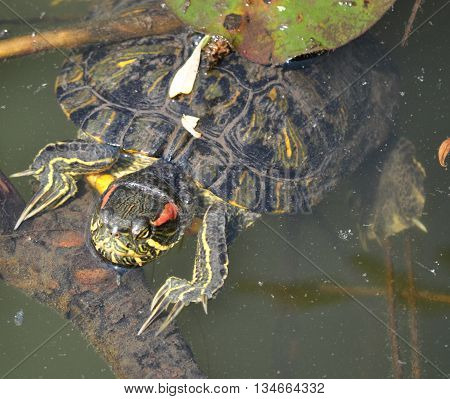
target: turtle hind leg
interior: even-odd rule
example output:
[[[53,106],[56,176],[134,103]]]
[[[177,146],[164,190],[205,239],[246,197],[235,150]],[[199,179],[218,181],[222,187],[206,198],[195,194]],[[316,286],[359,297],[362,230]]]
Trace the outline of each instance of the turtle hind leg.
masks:
[[[211,205],[205,213],[202,226],[198,233],[197,246],[193,276],[191,281],[175,277],[169,277],[153,298],[150,315],[137,334],[141,334],[161,313],[172,305],[168,315],[159,328],[157,335],[162,332],[184,307],[191,303],[201,303],[207,312],[207,302],[222,286],[228,274],[228,262],[226,232],[227,204],[218,202]]]
[[[47,144],[36,156],[28,170],[11,175],[11,177],[34,176],[39,182],[39,189],[27,205],[17,221],[15,229],[24,221],[49,207],[57,208],[77,193],[76,179],[83,175],[100,172],[112,166],[118,156],[118,148],[104,144],[77,140]]]

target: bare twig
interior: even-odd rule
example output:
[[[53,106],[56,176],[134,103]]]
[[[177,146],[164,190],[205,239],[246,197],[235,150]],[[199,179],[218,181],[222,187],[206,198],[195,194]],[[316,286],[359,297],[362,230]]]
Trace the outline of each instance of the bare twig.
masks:
[[[403,47],[406,46],[407,42],[408,39],[412,30],[412,27],[418,11],[421,5],[422,1],[423,0],[415,0],[411,13],[406,26],[405,29],[403,37],[401,41],[401,44]]]
[[[64,48],[73,48],[92,43],[115,42],[143,36],[162,34],[174,31],[181,26],[181,22],[173,15],[167,12],[163,14],[152,13],[151,10],[143,10],[138,13],[129,13],[109,20],[101,21],[97,21],[77,26],[32,34],[8,39],[0,41],[0,59],[26,55],[49,50]]]

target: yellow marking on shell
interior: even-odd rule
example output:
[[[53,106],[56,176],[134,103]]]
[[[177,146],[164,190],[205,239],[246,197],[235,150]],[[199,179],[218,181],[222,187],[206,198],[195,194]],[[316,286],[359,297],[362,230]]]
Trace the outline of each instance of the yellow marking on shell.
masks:
[[[288,117],[287,122],[287,129],[292,133],[291,137],[293,140],[295,144],[295,148],[296,148],[301,152],[301,156],[303,160],[306,156],[306,154],[304,146],[302,141],[301,140],[297,131],[293,125],[291,120]]]
[[[97,97],[93,96],[92,95],[89,99],[80,104],[76,107],[69,110],[65,110],[63,107],[63,111],[66,115],[66,116],[70,117],[71,114],[84,107],[94,103],[97,101]]]
[[[122,150],[121,152],[125,154],[129,154],[133,156],[134,159],[131,166],[135,168],[134,171],[141,169],[141,168],[149,166],[159,160],[159,158],[149,156],[148,154],[142,151],[134,150]]]
[[[132,64],[133,63],[138,59],[135,58],[131,58],[133,59],[130,59],[122,61],[116,63],[117,67],[122,69],[123,68],[128,65]]]
[[[234,200],[229,200],[228,202],[229,204],[237,207],[243,209],[247,209],[246,207],[238,203]]]
[[[56,93],[59,86],[61,86],[61,75],[58,75],[55,80],[54,87],[54,92]]]
[[[108,118],[108,119],[105,123],[99,135],[101,137],[105,134],[106,130],[111,126],[111,124],[115,118],[117,114],[117,112],[113,110]]]
[[[280,206],[280,191],[282,187],[283,183],[284,182],[278,181],[276,184],[275,188],[276,202],[276,210],[279,210]]]
[[[106,64],[114,62],[115,66],[119,62],[118,59],[125,58],[128,60],[132,58],[136,58],[141,55],[155,55],[160,53],[160,51],[126,51],[128,52],[118,55],[116,54],[107,56],[98,62],[93,65],[88,71],[89,75],[95,74],[95,71],[102,68]]]
[[[255,125],[256,119],[256,114],[254,113],[252,113],[251,120],[249,126],[245,132],[243,136],[243,140],[246,141],[248,137],[249,134]]]
[[[275,87],[274,87],[269,91],[268,96],[273,102],[276,100],[277,96],[277,91]]]
[[[248,175],[248,171],[246,169],[241,175],[239,179],[239,184],[242,184],[245,179],[247,176]]]
[[[66,118],[70,119],[70,115],[69,111],[67,111],[65,107],[61,102],[61,108],[63,112],[66,117]]]
[[[77,74],[68,80],[66,80],[66,83],[74,83],[82,79],[83,75],[84,75],[84,71],[81,69]]]
[[[295,167],[299,166],[301,162],[306,156],[304,146],[299,136],[298,131],[293,125],[291,121],[287,118],[286,126],[282,128],[281,132],[278,136],[277,141],[277,146],[275,155],[277,160],[279,160],[287,167]]]
[[[153,83],[147,91],[147,95],[148,95],[152,92],[162,79],[168,75],[169,71],[165,71],[167,72],[162,73]]]
[[[136,51],[134,52],[128,51],[122,56],[125,57],[136,57],[140,55],[155,55],[160,54],[161,51],[157,50],[155,51]],[[113,60],[113,56],[106,57]],[[104,59],[106,60],[106,58]]]
[[[95,174],[87,175],[85,178],[89,185],[94,189],[101,194],[103,194],[109,186],[116,178],[113,176],[109,174],[103,173],[105,174]]]
[[[65,80],[65,83],[74,83],[78,81],[83,77],[84,72],[81,68],[74,76],[67,80]]]
[[[84,131],[83,130],[83,134],[84,134],[94,141],[98,143],[104,143],[104,141],[100,138],[91,134],[91,133]]]
[[[292,149],[291,144],[286,128],[284,127],[282,131],[283,131],[284,138],[286,150],[286,154],[289,159],[292,157]]]
[[[127,70],[122,68],[123,69],[119,69],[118,72],[112,74],[110,77],[112,80],[115,80],[121,76],[127,74]]]
[[[238,90],[236,90],[234,94],[229,101],[221,105],[221,108],[227,108],[232,105],[236,102],[240,94],[240,91]]]
[[[213,193],[209,190],[204,188],[199,181],[195,181],[194,182],[201,192],[201,196],[207,198],[208,203],[210,204],[214,202],[218,202],[225,203],[227,202]]]
[[[78,81],[83,77],[84,73],[84,72],[81,68],[80,71],[75,74],[72,78],[65,80],[63,80],[63,76],[66,76],[66,74],[62,75],[58,75],[56,79],[55,78],[54,91],[56,92],[58,87],[62,85],[63,83],[65,84],[74,83]]]

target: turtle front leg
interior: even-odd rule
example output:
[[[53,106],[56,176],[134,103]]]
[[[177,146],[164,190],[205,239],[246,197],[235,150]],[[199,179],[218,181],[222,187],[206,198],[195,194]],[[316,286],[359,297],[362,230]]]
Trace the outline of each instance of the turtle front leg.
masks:
[[[156,335],[162,332],[175,317],[180,313],[183,308],[191,303],[201,303],[207,313],[207,302],[222,286],[228,274],[228,262],[226,232],[227,204],[218,202],[211,205],[204,214],[202,227],[198,233],[197,246],[193,276],[191,281],[170,276],[155,295],[151,304],[151,314],[139,331],[138,336],[165,310],[172,304],[172,307],[167,317],[161,325]]]
[[[11,177],[34,176],[39,182],[39,189],[24,209],[16,224],[15,229],[24,221],[49,207],[57,208],[77,193],[76,179],[83,175],[100,172],[110,167],[117,160],[118,148],[109,145],[79,140],[75,140],[47,144],[36,156],[28,170],[11,175]]]

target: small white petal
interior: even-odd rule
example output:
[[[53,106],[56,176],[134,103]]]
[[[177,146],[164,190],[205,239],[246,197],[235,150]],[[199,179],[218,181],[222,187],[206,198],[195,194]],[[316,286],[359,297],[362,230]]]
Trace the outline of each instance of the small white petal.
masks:
[[[171,83],[169,90],[169,97],[173,98],[179,94],[189,94],[192,90],[197,76],[200,63],[201,53],[202,48],[209,42],[211,36],[206,35],[200,42],[196,47],[191,55],[181,68],[177,71]]]
[[[196,138],[200,138],[202,134],[195,130],[195,126],[196,127],[199,120],[199,118],[197,117],[183,114],[181,121],[181,122],[183,126],[192,136]]]

